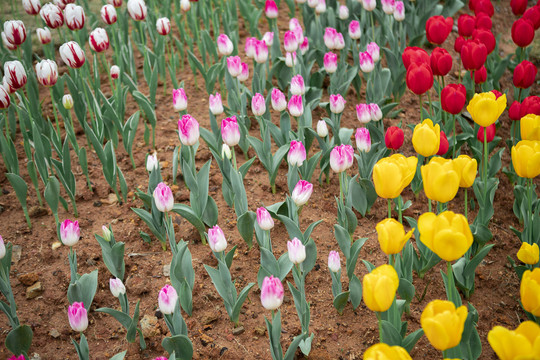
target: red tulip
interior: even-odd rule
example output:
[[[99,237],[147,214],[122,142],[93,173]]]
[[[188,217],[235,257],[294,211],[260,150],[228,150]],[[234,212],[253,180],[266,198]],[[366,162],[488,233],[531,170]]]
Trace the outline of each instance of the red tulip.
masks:
[[[484,64],[486,60],[487,56],[487,49],[485,45],[474,40],[466,40],[462,47],[461,52],[461,57],[463,65],[466,70],[479,70]]]
[[[475,84],[480,84],[484,83],[487,79],[487,71],[484,65],[483,67],[482,65],[481,69],[474,71],[474,80]],[[472,78],[472,74],[471,72],[471,76]]]
[[[438,47],[433,50],[430,59],[430,63],[433,74],[439,76],[443,76],[447,75],[450,71],[452,67],[452,58],[448,51],[443,48]]]
[[[514,101],[510,107],[509,106],[508,112],[509,118],[514,121],[518,121],[521,119],[520,114],[520,110],[521,104],[518,102],[520,101]]]
[[[441,129],[440,134],[440,142],[439,149],[436,155],[442,156],[447,153],[447,152],[449,148],[449,143],[445,134]]]
[[[464,106],[466,101],[466,87],[462,84],[449,84],[442,89],[441,94],[441,101],[443,110],[451,114],[456,115],[460,113]]]
[[[407,70],[412,63],[421,63],[430,64],[430,58],[428,54],[424,49],[417,47],[406,47],[402,55],[402,60],[404,65]]]
[[[478,29],[473,32],[473,39],[478,41],[486,46],[487,53],[490,54],[495,48],[496,44],[496,40],[493,34],[490,30],[480,29]]]
[[[531,44],[534,38],[535,33],[535,29],[532,21],[524,18],[520,18],[513,23],[511,31],[512,41],[513,39],[514,43],[520,47],[526,47]]]
[[[524,117],[525,115],[530,114],[540,115],[540,97],[536,96],[527,96],[522,102],[520,108],[520,118]]]
[[[496,130],[495,123],[494,123],[486,128],[487,140],[488,143],[494,140]],[[484,140],[484,127],[480,127],[478,131],[477,136],[478,141],[482,142],[483,144]]]
[[[536,4],[538,5],[532,7],[525,11],[522,18],[530,20],[533,24],[535,30],[537,30],[540,26],[540,5]]]
[[[490,17],[492,17],[494,13],[494,8],[490,0],[476,0],[474,6],[474,11],[476,16],[480,13],[484,13]]]
[[[511,8],[514,15],[518,16],[523,15],[523,14],[525,11],[526,10],[528,1],[526,0],[511,0],[510,3]]]
[[[464,37],[460,36],[458,37],[457,37],[454,43],[454,50],[459,53],[461,53],[461,48],[462,50],[463,45],[465,42],[466,41]]]
[[[385,143],[387,148],[397,150],[403,145],[404,139],[404,133],[402,129],[398,127],[394,126],[392,126],[387,129],[385,136]]]
[[[431,43],[440,45],[445,41],[449,34],[452,30],[453,24],[453,20],[451,17],[445,18],[439,15],[437,16],[433,16],[428,19],[426,23],[426,34],[427,40]]]
[[[461,36],[466,37],[470,37],[475,29],[476,25],[476,19],[475,17],[468,14],[462,14],[458,19],[458,34]]]
[[[492,93],[496,95],[496,99],[497,99],[504,94],[499,91],[495,89],[494,89],[490,91],[492,92]]]
[[[476,28],[479,29],[491,30],[492,28],[492,22],[491,18],[487,15],[483,13],[481,13],[476,16]]]
[[[518,64],[515,69],[513,76],[513,82],[514,86],[520,88],[525,89],[530,87],[534,82],[535,78],[537,74],[537,67],[529,61],[525,60]]]
[[[423,63],[419,64],[412,64],[407,71],[406,76],[406,83],[408,88],[413,92],[418,95],[423,94],[429,90],[433,85],[434,80],[432,71],[429,65]]]

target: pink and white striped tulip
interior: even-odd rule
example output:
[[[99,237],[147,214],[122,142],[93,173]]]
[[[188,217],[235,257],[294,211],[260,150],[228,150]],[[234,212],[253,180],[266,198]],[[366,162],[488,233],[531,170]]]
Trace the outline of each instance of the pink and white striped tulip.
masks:
[[[165,315],[169,315],[173,313],[175,309],[178,299],[178,295],[175,289],[171,285],[167,284],[160,291],[158,295],[158,306],[161,313]]]
[[[192,146],[196,144],[198,140],[200,135],[199,130],[199,123],[195,118],[188,114],[181,116],[178,122],[179,138],[182,144],[186,146]]]
[[[372,122],[373,121],[378,121],[382,119],[382,112],[378,104],[374,103],[370,103],[372,104],[369,104],[369,110]]]
[[[64,14],[65,22],[68,28],[73,31],[83,29],[85,22],[85,16],[84,9],[80,6],[73,4],[67,4],[64,10]]]
[[[278,17],[278,9],[277,5],[274,0],[266,0],[264,9],[266,17],[270,19],[274,19]]]
[[[16,91],[8,82],[6,77],[4,74],[2,81],[2,86],[7,93],[10,94],[15,93]]]
[[[323,60],[325,71],[330,74],[334,73],[337,69],[338,63],[338,56],[332,52],[327,52],[324,56]]]
[[[69,110],[73,108],[74,102],[72,96],[69,94],[65,94],[62,99],[62,103],[63,107],[67,110]]]
[[[354,154],[354,149],[349,145],[342,144],[333,148],[330,154],[330,165],[333,171],[337,173],[340,173],[348,169],[353,164]]]
[[[59,232],[61,241],[64,245],[72,247],[79,241],[80,235],[80,229],[78,221],[73,221],[66,219],[61,223]]]
[[[237,78],[241,82],[247,81],[249,77],[249,67],[247,64],[247,63],[242,62],[241,65],[241,71]]]
[[[252,98],[251,105],[253,114],[256,116],[263,116],[266,111],[266,106],[264,97],[259,93],[256,93]]]
[[[187,109],[188,103],[188,101],[187,96],[184,89],[182,88],[178,88],[180,89],[173,89],[172,93],[173,99],[173,107],[175,111],[179,112],[184,110]]]
[[[384,13],[388,15],[393,15],[394,10],[394,6],[395,0],[381,0],[382,8]]]
[[[304,95],[305,93],[305,86],[303,77],[299,74],[292,77],[290,86],[290,90],[293,95]]]
[[[82,332],[86,330],[88,326],[88,320],[87,311],[84,307],[84,304],[81,302],[75,302],[68,307],[68,319],[71,327],[74,331],[78,332]]]
[[[49,28],[45,27],[43,28],[37,28],[36,31],[37,36],[40,42],[45,45],[46,44],[50,43],[52,39],[52,36],[50,31]]]
[[[340,5],[338,12],[338,15],[341,20],[345,20],[349,18],[349,8],[345,5]]]
[[[90,48],[94,51],[99,53],[104,51],[108,49],[110,44],[109,42],[109,38],[107,32],[102,28],[96,28],[90,33],[89,40]]]
[[[215,226],[209,229],[208,232],[208,243],[212,251],[218,253],[224,251],[227,247],[227,242],[224,233],[221,228],[217,225],[215,225]]]
[[[291,53],[295,53],[298,48],[298,41],[293,31],[286,31],[284,35],[284,48],[286,52]]]
[[[342,50],[345,46],[345,44],[343,36],[341,33],[337,33],[336,37],[335,38],[335,49],[338,50]]]
[[[147,157],[146,162],[146,170],[149,172],[160,169],[159,168],[159,162],[157,158],[157,154],[155,151],[153,154],[149,154]]]
[[[217,41],[218,53],[223,56],[229,56],[233,51],[234,47],[232,42],[229,37],[225,34],[220,34],[217,39]]]
[[[365,124],[366,123],[370,122],[372,120],[370,110],[370,106],[367,104],[357,104],[356,107],[356,112],[357,118],[360,122]]]
[[[359,64],[362,72],[367,73],[369,73],[374,70],[374,63],[373,59],[370,54],[366,51],[367,52],[360,52],[359,55]]]
[[[405,9],[403,1],[396,1],[394,6],[394,10],[393,15],[395,20],[399,22],[403,21],[405,18]]]
[[[292,31],[296,28],[300,27],[301,29],[301,24],[299,20],[296,18],[291,18],[289,21],[289,30]]]
[[[163,182],[160,182],[154,190],[153,194],[153,198],[157,209],[162,212],[168,212],[172,210],[174,205],[174,199],[171,188]]]
[[[117,13],[115,8],[113,5],[107,4],[102,7],[100,12],[101,18],[106,24],[111,25],[117,22]]]
[[[41,7],[41,5],[40,0],[22,0],[22,4],[24,9],[27,14],[31,15],[35,15],[39,14]]]
[[[123,2],[123,0],[107,0],[108,4],[114,5],[113,6],[116,8],[118,8],[122,6]]]
[[[16,46],[22,45],[26,39],[26,30],[25,26],[23,22],[19,20],[11,20],[4,22],[3,28],[5,35],[8,42]]]
[[[52,3],[47,3],[42,7],[40,11],[40,15],[43,20],[49,28],[54,29],[58,28],[64,24],[64,18],[62,10],[56,5]]]
[[[43,60],[37,63],[35,67],[36,75],[38,81],[41,85],[49,87],[55,85],[57,81],[58,77],[58,70],[56,62],[52,60]]]
[[[125,286],[120,278],[111,278],[109,282],[110,288],[110,290],[113,296],[118,298],[121,294],[125,294],[126,290]]]
[[[274,87],[271,93],[271,100],[272,108],[276,111],[284,111],[287,107],[287,102],[284,94],[279,89],[275,88]]]
[[[288,103],[288,110],[291,116],[295,117],[299,117],[302,116],[304,111],[303,104],[302,96],[300,95],[292,95]]]
[[[325,12],[326,12],[326,0],[319,0],[319,1],[316,7],[315,6],[315,11],[317,15],[319,15]]]
[[[330,95],[330,111],[335,114],[339,114],[343,112],[345,106],[346,100],[339,94],[335,95]]]
[[[336,37],[338,33],[336,29],[329,27],[328,26],[325,30],[324,36],[323,37],[324,43],[327,48],[331,50],[333,50],[337,47],[335,45]]]
[[[307,181],[303,180],[300,180],[296,185],[292,192],[291,197],[293,201],[297,206],[301,206],[305,204],[308,201],[312,194],[313,190],[313,185]]]
[[[171,26],[170,21],[167,17],[163,17],[156,20],[156,29],[159,34],[165,36],[169,34],[171,29]]]
[[[349,37],[356,40],[360,38],[361,36],[361,28],[359,22],[355,20],[354,20],[349,23]]]
[[[79,68],[83,66],[85,62],[85,56],[84,52],[76,41],[70,41],[60,46],[59,51],[61,57],[64,63],[68,66],[72,68]]]
[[[7,109],[10,105],[10,97],[8,91],[2,86],[0,86],[0,109]]]
[[[376,0],[362,0],[362,4],[364,9],[367,11],[372,11],[375,9],[376,5]]]
[[[2,237],[0,234],[0,260],[4,258],[6,253],[6,250],[4,242]]]
[[[13,51],[17,49],[17,45],[15,45],[9,42],[6,36],[6,35],[2,30],[1,35],[1,36],[4,47],[11,51]]]
[[[120,75],[120,70],[119,66],[115,65],[112,65],[110,69],[110,75],[112,79],[118,79]]]
[[[379,61],[380,57],[380,49],[378,45],[374,42],[370,42],[367,46],[367,51],[371,56],[374,62],[375,62]]]
[[[273,44],[274,36],[274,32],[266,32],[263,36],[262,40],[264,41],[267,46],[267,47],[271,47]]]
[[[316,127],[317,133],[319,137],[324,138],[328,135],[328,128],[326,122],[323,120],[319,120]]]
[[[239,126],[235,115],[227,118],[223,119],[221,123],[221,127],[222,139],[225,144],[232,148],[238,144],[240,140],[240,133]]]
[[[304,37],[303,30],[301,26],[298,26],[291,30],[294,33],[298,46],[303,43],[304,39]]]
[[[356,144],[358,151],[363,152],[369,152],[371,149],[371,139],[369,130],[366,128],[358,128],[355,135]]]
[[[296,52],[291,52],[293,53],[288,52],[286,53],[285,62],[286,66],[291,68],[295,66],[297,62],[296,56]]]
[[[255,56],[255,45],[258,40],[254,37],[247,37],[244,49],[245,52],[247,57],[251,59],[253,59]]]
[[[242,68],[241,64],[242,64],[241,60],[239,56],[229,56],[227,59],[227,68],[229,72],[230,75],[234,78],[238,77],[241,73],[242,72]]]
[[[307,37],[304,37],[303,41],[300,45],[299,43],[299,48],[303,56],[309,49],[309,41]]]
[[[263,230],[267,231],[272,229],[274,226],[274,221],[271,216],[267,209],[263,207],[259,207],[256,212],[256,217],[258,226]]]
[[[290,144],[290,148],[287,157],[288,164],[291,166],[295,166],[300,167],[306,159],[306,150],[302,142],[300,141],[292,140]]]
[[[306,252],[305,247],[299,239],[295,237],[290,241],[287,242],[288,255],[289,259],[292,263],[296,265],[300,264],[305,260],[306,256]]]
[[[27,76],[24,67],[20,61],[15,60],[13,61],[6,61],[4,64],[4,73],[5,79],[8,85],[15,90],[22,88],[26,84],[27,80]]]
[[[338,252],[336,251],[330,251],[328,259],[328,266],[331,272],[338,273],[341,267],[340,262],[340,256]]]
[[[221,114],[225,111],[224,110],[220,93],[218,92],[217,91],[215,95],[210,94],[209,99],[209,108],[212,114],[216,116]]]
[[[266,43],[262,40],[256,40],[255,45],[254,59],[257,63],[261,64],[265,63],[268,59],[269,52]]]
[[[145,19],[147,15],[147,8],[146,4],[144,0],[129,0],[127,4],[127,9],[130,16],[133,20],[137,21],[141,21]]]
[[[277,278],[271,275],[270,277],[265,277],[261,289],[261,302],[263,307],[268,310],[275,310],[279,308],[283,302],[284,292],[283,286],[279,278]]]

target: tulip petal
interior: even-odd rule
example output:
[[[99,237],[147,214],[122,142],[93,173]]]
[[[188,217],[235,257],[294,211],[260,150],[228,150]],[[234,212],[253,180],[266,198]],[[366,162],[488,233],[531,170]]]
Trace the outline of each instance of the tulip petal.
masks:
[[[467,241],[466,237],[461,233],[454,232],[450,229],[447,229],[440,231],[435,235],[433,243],[433,251],[442,259],[446,261],[453,261],[459,259],[468,250],[470,246]]]
[[[426,336],[434,348],[442,351],[450,348],[449,344],[451,340],[448,335],[448,332],[443,323],[442,323],[436,318],[426,318],[422,323],[422,327]]]

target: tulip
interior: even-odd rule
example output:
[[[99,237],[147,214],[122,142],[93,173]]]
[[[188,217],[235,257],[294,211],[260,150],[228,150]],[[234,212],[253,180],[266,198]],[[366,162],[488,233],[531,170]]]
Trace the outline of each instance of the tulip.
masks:
[[[215,225],[215,226],[209,229],[208,232],[208,243],[212,251],[217,253],[221,252],[225,250],[227,246],[227,242],[224,234],[221,228],[217,225]]]
[[[454,169],[458,174],[460,181],[459,186],[463,188],[468,188],[472,186],[476,177],[478,165],[476,159],[473,159],[466,155],[461,155],[454,159],[453,160],[454,165]]]
[[[261,94],[257,93],[252,97],[252,103],[251,105],[253,114],[256,116],[263,116],[266,111],[265,99],[264,98]]]
[[[232,116],[222,120],[221,125],[222,140],[226,144],[231,148],[238,144],[240,140],[240,135],[239,126],[237,122],[236,116]]]
[[[534,243],[531,245],[525,242],[523,242],[518,252],[517,251],[517,256],[519,260],[526,264],[533,265],[537,264],[539,260],[539,253],[540,253],[538,244]]]
[[[399,284],[399,278],[397,273],[393,266],[386,264],[374,269],[363,277],[363,299],[366,305],[370,310],[378,312],[384,312],[388,310],[392,304],[396,294]]]
[[[7,38],[5,33],[3,32],[1,32],[1,34],[2,42],[5,48],[9,50],[13,51],[17,49],[17,46],[9,42]]]
[[[443,48],[438,47],[433,50],[430,59],[430,64],[433,74],[439,76],[446,76],[450,71],[452,67],[452,58],[450,54]]]
[[[383,220],[376,225],[376,232],[377,230],[379,244],[383,252],[388,255],[400,253],[406,243],[411,237],[414,230],[413,229],[406,233],[402,224],[396,220],[391,218],[388,218]]]
[[[19,20],[8,20],[10,21],[5,21],[3,27],[5,36],[8,42],[16,46],[22,45],[26,39],[26,29],[23,22]]]
[[[509,118],[514,121],[518,121],[521,119],[520,114],[520,109],[521,105],[519,101],[514,101],[510,107],[509,106],[508,112]]]
[[[323,37],[324,43],[327,48],[331,50],[333,50],[336,48],[335,43],[336,37],[338,33],[336,29],[335,28],[327,27],[326,29],[325,27],[325,32]]]
[[[241,73],[242,70],[241,65],[241,60],[239,56],[230,56],[228,57],[227,58],[227,68],[230,74],[233,78],[238,77]]]
[[[221,154],[223,159],[226,158],[230,160],[232,157],[232,153],[230,147],[226,144],[222,144],[222,150]]]
[[[212,114],[215,116],[222,114],[224,111],[220,93],[216,92],[215,96],[211,94],[209,96],[209,108]]]
[[[129,14],[132,19],[136,21],[140,21],[145,19],[147,15],[147,7],[144,0],[129,0],[127,4],[127,9]]]
[[[110,69],[110,75],[112,79],[118,79],[120,75],[120,68],[116,65],[112,65]]]
[[[268,53],[268,48],[266,44],[262,39],[261,41],[257,41],[255,44],[255,54],[254,59],[256,63],[261,64],[265,63],[268,59],[269,51]]]
[[[297,39],[293,31],[286,31],[284,35],[284,47],[285,51],[291,53],[296,51],[298,47]]]
[[[486,129],[487,139],[488,144],[489,142],[493,141],[493,140],[495,136],[496,128],[495,124],[493,124],[485,128],[481,126],[480,127],[477,133],[477,140],[483,143],[484,141],[484,129]]]
[[[296,41],[299,47],[303,42],[304,40],[304,36],[302,27],[298,24],[298,26],[295,25],[292,29],[289,29],[293,32],[296,39]]]
[[[125,294],[126,290],[126,289],[121,279],[117,278],[111,278],[109,282],[110,286],[110,290],[113,296],[118,298],[121,294]]]
[[[180,0],[180,7],[183,12],[186,12],[190,10],[191,6],[191,0]]]
[[[317,133],[319,137],[324,138],[328,135],[328,128],[326,122],[323,120],[319,120],[316,127]]]
[[[529,20],[524,18],[520,18],[513,23],[511,30],[511,34],[513,42],[518,46],[524,48],[531,44],[534,38],[535,32],[535,28],[533,23]]]
[[[287,107],[287,102],[284,94],[279,89],[275,88],[274,87],[271,93],[271,100],[272,108],[276,111],[284,111]]]
[[[428,164],[421,167],[421,171],[424,189],[424,191],[429,199],[443,203],[448,202],[455,197],[459,188],[460,178],[454,167],[452,160],[435,157],[430,160]]]
[[[534,114],[530,114],[521,118],[521,140],[527,140],[540,141],[540,116]]]
[[[300,95],[292,95],[289,101],[288,106],[288,110],[291,116],[295,117],[299,117],[302,116],[304,110],[303,107],[302,96]]]
[[[481,13],[483,13],[490,17],[492,17],[494,13],[494,8],[491,2],[491,0],[479,0],[473,5],[474,9],[474,11],[477,16]]]
[[[394,6],[394,10],[393,15],[395,20],[399,22],[404,21],[405,17],[405,7],[403,1],[396,1]]]
[[[421,95],[425,93],[430,90],[433,85],[434,80],[432,71],[429,65],[422,63],[420,64],[416,63],[412,63],[409,67],[406,73],[406,82],[407,86],[411,91],[417,95]]]
[[[400,195],[404,188],[410,184],[416,172],[416,167],[418,162],[417,158],[412,156],[407,158],[400,154],[394,154],[394,155],[380,159],[373,168],[373,181],[376,192],[379,197],[390,199],[396,198]]]
[[[57,83],[58,75],[58,71],[56,62],[52,60],[43,60],[38,63],[37,62],[36,67],[35,66],[37,79],[40,84],[44,86],[52,86]]]
[[[328,259],[328,266],[331,272],[338,273],[341,267],[340,262],[340,256],[338,252],[336,251],[330,251]]]
[[[169,34],[169,33],[171,29],[170,20],[166,17],[161,17],[163,18],[159,18],[156,22],[156,29],[159,34],[164,36]]]
[[[36,29],[36,33],[38,38],[42,45],[43,44],[47,44],[51,42],[52,38],[51,32],[50,32],[49,28],[45,27],[44,28],[40,28]]]
[[[153,193],[153,198],[157,209],[162,212],[168,212],[172,210],[174,205],[174,198],[171,190],[169,186],[167,186],[164,182],[160,182],[156,187]]]
[[[67,219],[62,222],[60,229],[60,237],[61,241],[64,245],[72,247],[79,241],[80,235],[80,230],[78,221],[72,221]]]
[[[365,124],[366,123],[370,122],[372,119],[370,110],[370,106],[367,104],[357,104],[356,106],[356,110],[357,118],[360,122]]]
[[[403,145],[404,139],[404,134],[402,129],[398,127],[394,126],[390,126],[387,130],[385,134],[385,143],[386,147],[390,149],[397,150]]]
[[[418,64],[416,65],[423,64],[430,65],[430,58],[427,52],[423,49],[416,47],[406,47],[402,55],[402,60],[406,70],[413,64]]]
[[[172,96],[173,94],[173,104],[174,110],[179,112],[184,110],[187,109],[187,97],[184,89],[182,88],[178,88],[180,89],[173,89]]]
[[[480,29],[476,29],[473,33],[473,40],[485,45],[486,47],[487,54],[488,54],[492,53],[495,48],[496,44],[496,40],[493,34],[490,30]]]
[[[371,139],[369,130],[366,128],[358,128],[355,135],[356,145],[359,152],[369,152],[371,149]]]
[[[360,52],[359,55],[359,64],[362,72],[367,73],[369,73],[374,70],[374,63],[373,59],[370,54],[366,51],[367,52]]]
[[[108,49],[109,47],[109,40],[107,32],[102,28],[96,28],[90,33],[89,40],[90,48],[94,51],[99,53],[104,51]]]
[[[291,67],[295,66],[297,62],[296,58],[296,54],[295,52],[291,53],[287,52],[286,55],[285,59],[285,63],[287,67]]]
[[[486,93],[477,93],[469,103],[467,109],[471,115],[475,123],[483,127],[487,127],[495,122],[506,108],[506,104],[507,102],[505,94],[498,98],[491,91]]]
[[[101,18],[106,24],[111,25],[117,22],[117,13],[115,8],[113,5],[107,4],[102,7],[100,12]]]
[[[157,157],[157,153],[154,152],[153,154],[149,154],[147,157],[146,162],[146,168],[148,172],[151,172],[155,170],[159,169],[159,163]]]
[[[256,212],[256,218],[258,226],[263,230],[267,231],[271,230],[274,226],[274,221],[271,216],[267,209],[263,207],[259,207]]]
[[[84,9],[80,6],[72,4],[67,4],[64,10],[64,14],[65,22],[67,26],[70,30],[79,30],[83,28],[85,23],[85,16]]]
[[[9,93],[5,90],[3,86],[0,86],[0,110],[3,109],[7,109],[10,105],[10,100]]]
[[[337,69],[337,59],[338,61],[337,55],[331,52],[327,52],[324,56],[323,60],[325,71],[330,74],[334,73]]]
[[[279,308],[283,301],[284,293],[283,286],[279,278],[272,276],[268,277],[265,277],[261,289],[261,302],[263,307],[268,310],[275,310]]]
[[[247,57],[251,59],[253,59],[255,55],[255,44],[259,41],[254,37],[248,37],[246,40],[245,47],[244,49]]]
[[[264,41],[267,46],[267,47],[271,47],[273,44],[274,32],[266,32],[263,36],[262,40]]]
[[[330,95],[330,111],[335,114],[339,114],[343,112],[346,101],[345,100],[340,94],[336,94],[338,95]]]
[[[290,148],[287,156],[287,160],[290,166],[295,166],[300,167],[306,159],[306,150],[302,142],[300,141],[292,140],[290,144]]]
[[[533,85],[537,74],[537,67],[533,64],[527,60],[523,60],[522,62],[515,67],[513,75],[513,83],[515,87],[524,89],[528,88]]]
[[[531,7],[525,11],[522,18],[530,21],[533,25],[535,31],[539,29],[540,27],[540,4],[536,3],[538,5]]]
[[[422,123],[415,126],[412,138],[412,141],[415,151],[425,157],[429,157],[436,154],[439,150],[440,144],[440,126],[437,124],[434,125],[431,119],[425,119]]]
[[[353,162],[354,152],[352,146],[343,144],[334,147],[330,153],[330,165],[333,171],[337,173],[340,173],[346,170],[351,166]]]
[[[47,3],[42,7],[40,11],[40,15],[43,20],[49,28],[55,29],[63,25],[64,21],[64,17],[62,11],[58,6],[51,3]]]
[[[338,16],[341,20],[345,20],[349,18],[349,10],[347,6],[345,5],[340,5],[338,11]]]
[[[63,107],[67,110],[69,110],[73,108],[73,99],[71,95],[69,94],[67,94],[63,96],[62,101]]]
[[[299,43],[299,50],[300,50],[302,55],[304,55],[309,49],[309,41],[307,37],[304,37],[303,41],[300,45]]]
[[[84,52],[76,41],[70,41],[60,46],[59,51],[60,55],[62,59],[65,64],[72,68],[79,68],[83,66],[85,62],[85,56]]]
[[[457,308],[451,301],[437,300],[432,300],[426,307],[422,313],[420,321],[425,334],[432,346],[439,350],[443,351],[455,347],[460,343],[467,315],[467,309],[464,305]]]
[[[183,145],[187,146],[191,146],[196,144],[198,140],[200,135],[199,128],[199,124],[195,118],[188,114],[181,116],[178,122],[179,139]]]
[[[218,53],[223,56],[229,56],[233,51],[234,47],[232,42],[229,37],[225,34],[220,34],[217,39],[217,41]]]
[[[540,97],[536,96],[527,96],[522,102],[520,106],[520,118],[523,117],[528,114],[533,114],[540,115]]]
[[[388,15],[393,15],[395,2],[394,0],[381,0],[381,2],[382,8],[384,13]]]
[[[465,69],[471,71],[479,70],[484,64],[487,58],[487,49],[485,45],[476,41],[472,40],[465,40],[461,48],[460,53],[462,62]]]
[[[287,246],[289,259],[292,263],[296,265],[300,264],[305,260],[306,256],[306,252],[305,247],[299,239],[295,237],[290,241],[287,242]]]
[[[54,4],[58,6],[61,10],[64,10],[65,8],[68,3],[69,2],[64,2],[64,0],[53,0]]]
[[[445,18],[439,15],[437,16],[433,16],[428,19],[426,23],[426,36],[428,41],[433,44],[441,45],[445,41],[449,34],[452,30],[453,24],[453,20],[451,17]]]
[[[105,241],[109,242],[111,241],[112,233],[110,229],[107,226],[103,225],[102,224],[102,229],[103,237]]]
[[[78,332],[82,332],[86,330],[88,326],[88,322],[87,311],[84,307],[83,302],[75,302],[68,307],[68,318],[70,325],[73,330]]]
[[[380,49],[378,45],[374,42],[369,42],[371,43],[367,44],[367,48],[366,50],[371,56],[374,62],[375,62],[379,61],[380,57]]]
[[[464,85],[460,84],[449,84],[442,89],[441,94],[441,101],[443,110],[451,114],[456,115],[460,113],[464,106],[466,101],[466,90]]]
[[[367,11],[372,11],[375,9],[376,5],[376,0],[363,0],[362,2],[363,8]]]
[[[512,163],[516,172],[520,177],[532,179],[539,175],[540,175],[540,141],[522,140],[512,147],[511,153]]]
[[[110,4],[114,6],[116,8],[118,8],[122,6],[123,0],[107,0],[108,4]]]
[[[349,33],[349,37],[354,40],[356,40],[360,38],[361,36],[361,28],[359,22],[355,20],[352,20],[349,24],[349,29],[348,27]]]
[[[412,359],[408,352],[403,348],[399,346],[390,346],[384,343],[378,343],[368,348],[364,354],[363,359],[366,360],[380,360],[384,359],[400,360],[412,360]]]
[[[300,21],[296,18],[291,18],[289,21],[289,30],[292,31],[297,28],[301,28],[301,26]]]
[[[6,250],[4,242],[2,236],[0,236],[0,260],[4,258],[6,253]]]
[[[22,88],[26,84],[27,80],[27,76],[24,67],[20,61],[16,60],[12,61],[6,61],[4,64],[4,73],[5,79],[8,85],[12,88],[16,90]]]
[[[304,80],[302,76],[300,75],[296,75],[292,77],[290,86],[290,90],[293,95],[304,95],[305,93],[305,89]]]
[[[162,314],[167,315],[173,314],[178,300],[178,295],[175,289],[171,285],[167,284],[160,291],[158,297],[158,303],[159,309]]]
[[[242,62],[240,66],[241,67],[241,71],[237,78],[241,82],[248,80],[249,76],[249,68],[247,64]]]
[[[266,17],[270,19],[274,19],[278,17],[278,9],[277,5],[274,0],[266,0],[265,5],[265,9],[264,9]]]
[[[24,9],[27,14],[31,15],[35,15],[39,14],[41,7],[41,5],[40,0],[22,0],[22,4]]]
[[[326,0],[319,0],[319,1],[315,9],[315,12],[318,16],[326,11]]]
[[[495,326],[488,334],[488,341],[494,351],[501,360],[528,359],[535,359],[540,357],[540,326],[532,321],[524,321],[514,330],[509,330],[501,326]]]
[[[535,316],[540,316],[540,268],[536,268],[532,270],[527,270],[523,273],[521,281],[520,290],[521,302],[523,307],[526,311],[531,313]]]
[[[369,110],[370,116],[372,121],[378,121],[382,119],[383,115],[381,110],[378,104],[374,103],[371,103],[367,106],[369,106]]]
[[[476,28],[479,29],[491,30],[492,28],[492,22],[491,18],[487,15],[483,13],[481,13],[476,16]]]
[[[296,206],[303,206],[310,198],[313,191],[313,185],[307,181],[301,179],[296,185],[293,190],[291,197]]]
[[[467,37],[471,37],[474,30],[475,30],[476,26],[476,19],[475,17],[468,14],[463,14],[459,16],[457,24],[458,24],[458,32],[459,36]]]

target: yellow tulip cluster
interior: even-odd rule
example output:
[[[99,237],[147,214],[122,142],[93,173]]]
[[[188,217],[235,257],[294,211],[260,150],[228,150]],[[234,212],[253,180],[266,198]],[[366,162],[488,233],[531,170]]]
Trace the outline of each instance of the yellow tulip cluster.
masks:
[[[380,159],[375,165],[373,169],[373,181],[376,192],[380,198],[393,199],[398,197],[406,186],[410,184],[415,174],[418,161],[417,157],[406,157],[400,154],[394,154],[394,155]]]
[[[471,115],[474,122],[483,127],[487,127],[495,123],[505,109],[506,109],[507,101],[506,95],[504,94],[497,98],[493,92],[487,92],[483,93],[477,93],[469,103],[467,110]]]
[[[416,125],[413,132],[412,140],[413,146],[416,152],[424,157],[428,157],[437,154],[440,144],[440,126],[437,124],[434,125],[431,119],[426,119],[421,123]]]
[[[540,316],[540,268],[536,268],[532,271],[528,270],[524,272],[521,280],[520,291],[521,300],[523,308],[527,311],[531,313],[535,316]]]
[[[540,141],[522,140],[512,147],[511,152],[512,162],[516,172],[520,177],[532,179],[540,174]]]
[[[540,359],[540,326],[531,321],[525,321],[518,326],[515,330],[509,330],[500,326],[495,326],[488,334],[488,341],[491,346],[497,355],[502,360],[527,359]]]
[[[443,351],[455,347],[460,343],[467,315],[467,310],[465,306],[460,306],[457,310],[453,302],[441,300],[434,300],[428,304],[422,313],[420,320],[422,328],[426,336],[434,348]]]

